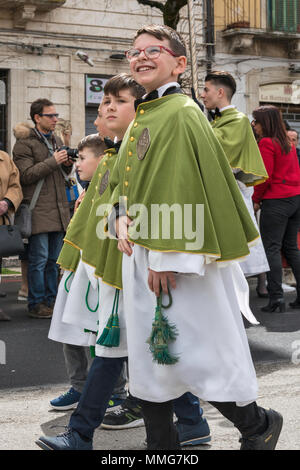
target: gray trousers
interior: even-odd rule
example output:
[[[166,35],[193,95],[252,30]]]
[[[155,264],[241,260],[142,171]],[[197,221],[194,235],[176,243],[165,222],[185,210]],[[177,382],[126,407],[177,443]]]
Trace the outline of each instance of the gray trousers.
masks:
[[[82,393],[83,389],[93,358],[91,358],[90,351],[88,347],[79,346],[67,344],[63,344],[63,350],[67,372],[71,386],[78,392]],[[124,362],[123,368],[117,383],[112,394],[121,399],[125,399],[127,395],[126,389],[125,388],[127,381],[126,363]]]

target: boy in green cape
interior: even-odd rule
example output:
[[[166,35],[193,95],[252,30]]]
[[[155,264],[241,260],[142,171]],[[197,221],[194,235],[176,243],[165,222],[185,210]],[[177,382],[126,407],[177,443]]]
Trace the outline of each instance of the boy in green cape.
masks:
[[[138,30],[132,48],[127,53],[132,75],[146,90],[148,94],[143,102],[138,105],[135,118],[125,135],[111,181],[113,192],[112,203],[120,206],[116,229],[119,240],[118,246],[123,253],[123,293],[127,332],[130,391],[141,400],[147,435],[148,449],[177,449],[179,444],[173,422],[173,399],[188,391],[210,402],[239,429],[242,435],[242,449],[275,449],[282,424],[281,414],[257,406],[257,380],[241,315],[237,287],[243,275],[237,260],[249,254],[248,245],[259,236],[246,208],[226,157],[207,120],[193,101],[181,93],[177,81],[186,66],[186,51],[183,41],[176,32],[165,26],[152,25]],[[159,327],[153,320],[155,305],[158,314],[165,304],[165,318],[158,315]],[[174,302],[161,301],[161,290],[167,296],[170,289]],[[177,326],[177,336],[171,326]],[[160,357],[160,347],[166,356]],[[157,328],[158,342],[153,329]]]
[[[107,238],[99,240],[95,236],[99,221],[98,206],[108,201],[109,190],[108,181],[105,176],[107,171],[111,171],[117,155],[116,149],[110,148],[100,162],[86,195],[80,205],[67,235],[68,243],[76,249],[80,249],[82,261],[93,269],[100,285],[99,294],[99,301],[100,311],[97,338],[95,349],[96,354],[77,408],[71,417],[69,424],[70,428],[67,433],[55,437],[43,436],[36,442],[41,448],[61,450],[66,449],[92,449],[92,440],[94,431],[101,423],[114,386],[127,355],[126,338],[126,332],[122,329],[124,321],[122,317],[121,266],[122,255],[117,249],[117,240]],[[108,125],[116,134],[120,142],[128,125],[134,116],[134,109],[133,102],[135,98],[140,98],[144,91],[128,74],[121,74],[111,79],[105,86],[102,110],[107,119]],[[188,436],[186,432],[187,426],[180,427],[182,441],[186,444],[193,439],[193,444],[210,442],[209,427],[203,418],[198,399],[186,393],[180,404],[176,399],[175,409],[178,417],[182,417],[184,422],[191,423],[188,427]],[[118,347],[105,346],[106,341],[113,328],[106,328],[113,301],[118,292],[120,329],[120,343]],[[124,406],[124,416],[128,415],[134,420],[125,427],[124,422],[118,423],[118,428],[135,427],[141,419],[132,418],[136,414],[135,403],[131,398],[129,410]],[[69,250],[59,257],[62,265],[70,265]],[[75,292],[73,306],[69,311],[79,310]],[[79,220],[84,220],[85,229],[85,235],[81,235],[82,225]],[[70,318],[70,322],[66,327],[74,328]],[[71,289],[77,290],[72,281]],[[86,321],[82,315],[82,323]],[[107,424],[107,428],[115,427]],[[108,333],[104,339],[104,333]],[[79,325],[75,322],[77,329]],[[193,432],[191,437],[191,427]]]
[[[251,126],[250,122],[246,115],[237,110],[231,101],[236,91],[236,83],[232,75],[224,71],[213,71],[208,74],[205,79],[205,84],[201,97],[206,108],[211,112],[216,110],[212,126],[214,133],[222,146],[236,179],[238,185],[253,222],[258,230],[258,227],[254,213],[252,199],[253,189],[254,185],[260,184],[266,180],[267,176],[266,170],[257,144]],[[246,277],[260,274],[270,270],[261,239],[259,239],[255,245],[250,247],[250,255],[240,265]]]

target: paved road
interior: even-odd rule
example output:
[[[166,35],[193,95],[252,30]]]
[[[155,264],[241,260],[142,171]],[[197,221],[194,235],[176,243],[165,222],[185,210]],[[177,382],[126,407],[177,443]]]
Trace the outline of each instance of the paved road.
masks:
[[[6,311],[13,320],[9,322],[0,322],[0,340],[5,342],[6,348],[6,365],[0,365],[0,389],[50,384],[58,384],[67,382],[67,378],[61,344],[47,339],[50,320],[31,319],[27,315],[26,304],[16,302],[17,292],[19,288],[19,279],[7,277],[3,279],[1,287],[7,293],[7,297],[0,300],[2,309]],[[285,313],[268,314],[260,312],[260,307],[265,304],[266,300],[257,298],[253,285],[251,285],[251,306],[253,312],[260,323],[259,327],[246,323],[246,328],[254,363],[270,361],[290,362],[293,354],[297,356],[297,346],[300,350],[300,311],[290,309]],[[294,294],[285,295],[288,301],[294,299]]]
[[[0,364],[0,449],[21,450],[39,450],[34,441],[42,434],[55,435],[63,431],[63,427],[68,424],[70,412],[56,412],[49,409],[49,400],[67,389],[67,378],[61,345],[47,339],[50,320],[30,319],[26,313],[26,305],[15,302],[20,281],[7,277],[0,287],[7,292],[7,297],[0,300],[0,306],[13,317],[11,322],[0,322],[0,341],[4,341],[6,345],[7,358],[6,364]],[[251,291],[251,305],[254,313],[261,324],[257,326],[246,325],[251,350],[258,376],[259,388],[259,396],[258,401],[261,406],[271,407],[281,412],[285,418],[283,430],[277,449],[282,450],[300,450],[300,405],[299,364],[291,362],[292,357],[300,362],[300,311],[289,310],[284,314],[262,314],[258,308],[266,303],[264,299],[257,299],[253,285]],[[144,450],[145,428],[141,427],[122,431],[107,431],[100,428],[95,431],[94,450]],[[200,450],[239,450],[238,431],[214,409],[209,404],[202,402],[204,413],[208,420],[213,440],[211,445],[202,446]],[[289,293],[286,300],[292,300],[294,295]],[[196,451],[200,447],[191,449]]]

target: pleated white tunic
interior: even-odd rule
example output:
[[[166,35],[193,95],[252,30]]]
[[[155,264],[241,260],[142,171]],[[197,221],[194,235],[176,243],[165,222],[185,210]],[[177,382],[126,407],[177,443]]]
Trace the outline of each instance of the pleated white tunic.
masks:
[[[96,344],[96,342],[102,333],[112,312],[116,290],[115,288],[102,282],[102,280],[94,276],[94,268],[88,265],[80,260],[76,272],[70,276],[70,271],[65,271],[60,283],[56,300],[48,337],[54,341],[81,346],[86,346],[95,345],[95,350],[96,356],[107,357],[126,357],[128,353],[127,350],[127,339],[124,315],[122,291],[120,291],[119,298],[118,313],[120,329],[120,343],[118,347],[107,347]],[[93,331],[98,331],[98,335],[84,332],[84,328]]]
[[[177,398],[188,391],[205,400],[247,402],[257,399],[257,381],[246,334],[240,311],[242,309],[253,323],[257,323],[248,306],[243,307],[248,301],[245,286],[245,278],[237,262],[232,262],[221,268],[215,261],[205,265],[205,257],[200,255],[171,253],[156,253],[135,244],[131,258],[123,254],[123,286],[124,306],[127,329],[127,336],[129,363],[129,383],[131,394],[146,401],[162,402]],[[148,268],[158,271],[173,271],[179,273],[175,275],[177,286],[172,292],[173,301],[172,306],[164,311],[171,323],[175,324],[179,332],[177,339],[170,346],[170,352],[179,356],[179,361],[174,365],[159,365],[153,361],[152,355],[146,342],[150,335],[157,299],[148,286]],[[164,299],[163,304],[169,303]]]

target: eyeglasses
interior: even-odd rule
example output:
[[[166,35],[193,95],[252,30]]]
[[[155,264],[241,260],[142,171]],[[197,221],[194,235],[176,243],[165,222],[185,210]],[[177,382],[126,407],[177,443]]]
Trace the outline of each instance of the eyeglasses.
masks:
[[[50,119],[58,118],[59,116],[59,114],[55,113],[47,114],[49,113],[41,113],[39,114],[42,118],[44,116],[49,118]]]
[[[174,57],[179,57],[173,51],[161,45],[158,45],[154,46],[147,46],[146,48],[142,49],[131,49],[125,52],[128,61],[137,60],[141,53],[144,52],[146,58],[151,59],[157,59],[160,55],[163,50],[167,52]]]

